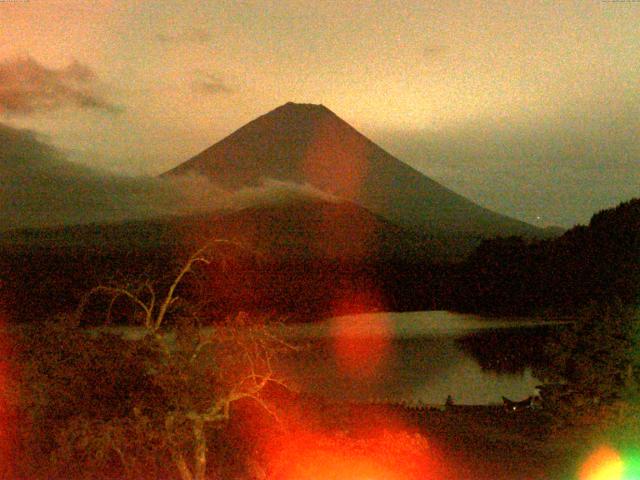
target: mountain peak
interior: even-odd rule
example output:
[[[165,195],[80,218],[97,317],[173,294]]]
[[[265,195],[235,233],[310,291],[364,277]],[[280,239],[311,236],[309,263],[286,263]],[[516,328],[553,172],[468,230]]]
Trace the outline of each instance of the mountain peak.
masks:
[[[276,108],[275,110],[306,111],[325,111],[330,112],[330,110],[322,104],[302,103],[296,103],[290,101]]]
[[[263,115],[263,117],[276,116],[280,115],[291,118],[300,117],[321,117],[326,115],[330,115],[337,118],[335,114],[322,104],[302,103],[288,102]]]
[[[460,196],[397,159],[372,142],[323,105],[288,102],[248,123],[217,143],[167,173],[171,175],[196,171],[207,176],[220,185],[231,190],[259,185],[265,178],[311,186],[321,191],[354,203],[400,225],[413,227],[423,231],[488,235],[540,235],[540,230],[532,226],[485,209]]]

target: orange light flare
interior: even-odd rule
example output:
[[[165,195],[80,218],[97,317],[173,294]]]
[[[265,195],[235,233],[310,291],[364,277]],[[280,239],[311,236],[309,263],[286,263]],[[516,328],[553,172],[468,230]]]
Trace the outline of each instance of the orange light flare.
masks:
[[[355,205],[327,203],[323,208],[321,218],[313,232],[315,253],[331,258],[345,257],[351,260],[358,260],[368,257],[375,257],[380,248],[379,233],[378,229],[379,225],[373,215],[365,215]]]
[[[624,480],[624,463],[619,453],[615,450],[607,445],[603,445],[590,454],[579,469],[578,480]]]
[[[384,374],[393,356],[393,327],[388,317],[382,313],[371,315],[366,314],[344,315],[343,312],[369,310],[371,306],[379,303],[376,296],[355,293],[350,295],[348,300],[339,302],[333,310],[337,315],[330,320],[330,334],[336,363],[341,373],[353,379],[366,380],[374,380]]]
[[[333,118],[321,118],[315,125],[315,129],[312,140],[307,148],[301,169],[304,177],[307,182],[344,199],[352,200],[357,196],[366,180],[369,171],[368,146],[367,140],[358,134],[337,124]]]
[[[275,480],[429,480],[448,478],[444,466],[437,453],[432,451],[429,443],[423,436],[402,431],[383,429],[364,437],[352,437],[340,432],[336,433],[300,431],[283,435],[269,447],[269,478]]]

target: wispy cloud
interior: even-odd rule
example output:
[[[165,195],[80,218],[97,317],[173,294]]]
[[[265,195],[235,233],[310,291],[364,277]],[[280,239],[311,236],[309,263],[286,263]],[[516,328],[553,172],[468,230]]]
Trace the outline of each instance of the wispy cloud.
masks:
[[[201,71],[197,71],[195,80],[193,80],[192,84],[195,90],[201,93],[210,95],[234,93],[237,90],[220,76],[214,73],[209,73]]]
[[[294,199],[317,199],[335,203],[343,200],[323,191],[307,183],[302,184],[294,182],[280,180],[269,178],[262,178],[259,185],[251,187],[244,187],[234,192],[229,197],[228,204],[230,208],[242,208],[259,205],[286,203]]]
[[[99,110],[111,113],[118,112],[121,108],[102,97],[98,90],[98,78],[94,71],[88,66],[76,61],[61,69],[49,68],[41,64],[31,57],[23,57],[7,59],[0,62],[0,113],[18,114],[25,115],[41,112],[51,111],[70,106],[78,108]]]
[[[440,56],[448,52],[451,48],[447,45],[437,44],[430,44],[425,47],[423,51],[424,56],[430,59],[431,58]]]
[[[279,204],[301,198],[306,199],[318,198],[327,201],[338,201],[309,185],[265,179],[257,186],[244,188],[234,192],[222,188],[203,175],[192,173],[180,176],[153,177],[116,175],[91,168],[79,163],[69,161],[63,153],[42,140],[34,132],[14,129],[0,124],[0,230],[27,227],[38,227],[77,224],[122,222],[126,220],[153,218],[168,215],[180,215],[209,212],[222,209],[239,209],[257,205]]]
[[[206,28],[192,28],[180,32],[162,33],[158,34],[156,37],[161,43],[184,44],[192,44],[207,45],[213,43],[213,35]]]

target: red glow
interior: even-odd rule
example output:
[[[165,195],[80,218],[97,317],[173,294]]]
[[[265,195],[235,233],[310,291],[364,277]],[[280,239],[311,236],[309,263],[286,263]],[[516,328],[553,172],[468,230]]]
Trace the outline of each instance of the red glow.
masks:
[[[302,167],[304,176],[309,183],[340,197],[352,200],[359,192],[363,183],[367,177],[369,164],[367,156],[367,140],[363,137],[341,127],[331,118],[319,120],[313,133],[313,139],[307,149]]]
[[[16,426],[13,405],[11,398],[12,391],[10,369],[8,360],[11,346],[4,315],[0,304],[0,478],[12,478],[13,450],[13,446]]]
[[[360,211],[344,204],[338,204],[326,203],[322,210],[320,221],[313,231],[315,242],[314,248],[320,254],[329,258],[339,258],[344,255],[351,259],[358,259],[375,255],[379,247],[377,232],[377,224],[374,216],[363,215]]]
[[[270,478],[277,480],[391,480],[435,479],[446,478],[444,470],[432,453],[429,444],[422,436],[399,431],[383,430],[367,437],[353,438],[341,433],[327,434],[300,432],[282,437],[271,449]]]
[[[579,480],[621,480],[623,477],[624,466],[621,456],[613,449],[605,445],[600,447],[591,454],[579,469]]]
[[[348,315],[335,317],[332,321],[330,326],[334,352],[337,365],[342,373],[352,378],[370,379],[383,372],[389,361],[392,353],[392,345],[391,340],[393,332],[388,318],[382,312],[375,315]],[[372,300],[366,295],[353,294],[349,300],[341,302],[333,309],[338,312],[353,310],[357,311],[364,305],[372,304]]]

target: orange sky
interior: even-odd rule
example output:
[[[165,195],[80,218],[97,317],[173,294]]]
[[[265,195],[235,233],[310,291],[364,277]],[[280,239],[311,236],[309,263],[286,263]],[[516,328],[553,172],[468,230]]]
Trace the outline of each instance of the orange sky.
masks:
[[[588,219],[589,214],[640,193],[640,148],[637,143],[640,67],[640,2],[574,1],[352,1],[318,2],[286,0],[270,1],[134,1],[21,0],[0,2],[0,76],[28,57],[56,82],[74,82],[62,73],[74,62],[89,69],[94,76],[81,85],[81,93],[58,90],[57,104],[25,111],[0,110],[0,122],[35,130],[60,147],[74,151],[82,162],[122,172],[156,174],[180,163],[252,119],[288,101],[322,103],[392,153],[433,178],[488,207],[531,222],[570,224]],[[15,93],[7,83],[0,85],[0,108]],[[590,191],[589,200],[574,198],[585,189]]]

